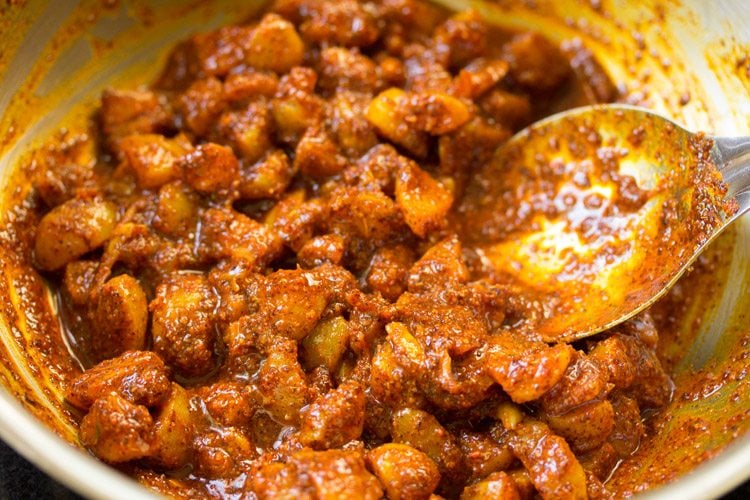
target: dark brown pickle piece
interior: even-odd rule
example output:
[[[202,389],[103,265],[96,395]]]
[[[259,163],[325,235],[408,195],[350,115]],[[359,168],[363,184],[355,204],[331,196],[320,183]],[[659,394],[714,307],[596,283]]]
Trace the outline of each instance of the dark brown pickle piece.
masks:
[[[298,362],[297,347],[296,343],[283,338],[271,346],[268,354],[257,373],[256,391],[252,393],[254,403],[268,413],[274,421],[287,425],[299,425],[301,409],[310,402],[311,392],[306,379],[305,374]]]
[[[467,465],[471,468],[472,474],[468,482],[473,482],[486,477],[494,473],[508,469],[517,460],[505,439],[500,439],[495,435],[488,432],[480,432],[462,431],[457,437],[461,448],[466,458]]]
[[[91,352],[99,359],[107,359],[112,358],[130,350],[140,350],[145,347],[148,322],[148,305],[146,296],[138,280],[127,274],[122,274],[111,279],[102,286],[97,295],[97,302],[93,311],[93,321],[96,326],[91,333]]]
[[[376,251],[370,263],[367,275],[367,283],[369,287],[391,301],[395,301],[405,292],[410,269],[414,261],[413,251],[410,247],[402,245],[382,247]]]
[[[208,143],[197,146],[196,150],[185,156],[182,162],[183,174],[186,182],[194,189],[199,192],[216,194],[225,193],[238,181],[239,163],[231,149],[212,143]]]
[[[188,392],[176,383],[172,383],[172,387],[168,398],[160,404],[154,416],[154,429],[153,452],[149,458],[151,462],[164,469],[173,470],[181,468],[190,463],[193,457],[192,440],[198,421],[190,407],[190,398]]]
[[[436,463],[441,474],[441,489],[448,493],[458,491],[468,475],[463,454],[454,436],[444,428],[434,416],[422,410],[406,408],[394,414],[392,422],[392,438],[394,442],[408,445],[422,452]]]
[[[164,358],[165,362],[183,377],[192,378],[204,376],[216,367],[215,348],[216,334],[214,312],[216,305],[215,293],[203,275],[192,273],[174,273],[156,287],[156,296],[149,306],[152,314],[152,323],[151,327],[154,351]]]
[[[222,82],[215,78],[208,78],[194,81],[185,93],[181,94],[175,106],[180,113],[183,122],[187,129],[195,135],[201,137],[206,135],[215,121],[219,117],[226,106],[223,96]]]
[[[364,390],[358,382],[348,381],[335,389],[330,391],[314,402],[303,412],[300,429],[300,442],[304,445],[317,449],[327,449],[338,448],[351,441],[360,438],[364,426],[365,398]]]
[[[223,113],[217,122],[215,131],[212,135],[212,139],[231,146],[241,160],[247,163],[252,163],[260,160],[273,145],[272,137],[273,129],[273,123],[265,103],[261,102],[253,102],[243,109],[236,111],[228,111]]]
[[[170,386],[167,369],[159,356],[152,352],[144,351],[128,351],[118,357],[104,361],[86,371],[73,380],[68,389],[66,396],[67,401],[78,408],[87,409],[98,399],[114,392],[133,403],[151,407],[162,401],[169,394]]]
[[[81,256],[101,246],[110,236],[115,227],[117,220],[117,208],[113,203],[96,198],[92,199],[86,199],[74,198],[56,207],[42,218],[37,228],[34,246],[34,254],[37,266],[44,270],[51,271],[59,269]]]
[[[159,132],[171,124],[171,120],[165,100],[157,93],[145,90],[123,90],[107,89],[102,93],[101,102],[101,127],[110,149],[119,156],[120,152],[120,142],[124,137],[134,134],[149,134]]]
[[[126,135],[120,142],[121,155],[124,162],[122,166],[128,168],[134,176],[139,187],[150,189],[156,189],[169,182],[179,179],[181,174],[179,166],[179,162],[183,155],[191,149],[190,143],[182,136],[172,139],[168,139],[163,136],[155,134]]]
[[[197,473],[204,477],[214,479],[222,478],[230,479],[239,475],[242,471],[243,461],[254,458],[256,451],[252,443],[245,434],[238,429],[230,427],[219,428],[211,427],[203,430],[196,435],[193,441],[194,455],[194,465]]]
[[[81,442],[97,456],[108,463],[120,463],[146,457],[152,453],[154,436],[152,417],[144,406],[134,404],[115,393],[111,393],[96,401],[81,422],[80,431]]]
[[[525,422],[519,424],[513,432],[513,437],[510,442],[511,448],[527,470],[534,485],[543,498],[570,498],[583,499],[587,498],[587,484],[585,472],[583,468],[564,439],[554,434],[543,424],[536,422]]]
[[[379,479],[389,499],[398,500],[416,500],[429,498],[437,487],[440,480],[440,473],[436,464],[427,455],[408,445],[393,443],[388,443],[371,450],[367,454],[367,460],[369,467]]]
[[[261,499],[285,498],[291,495],[312,498],[336,498],[349,497],[367,500],[375,500],[382,497],[383,490],[379,481],[366,469],[363,452],[354,450],[336,450],[320,451],[302,450],[291,455],[285,463],[271,463],[260,468],[252,477],[252,491]]]
[[[574,351],[569,345],[561,344],[550,346],[540,342],[530,342],[517,338],[513,338],[507,334],[500,334],[492,337],[488,344],[488,349],[486,357],[487,369],[494,379],[499,383],[515,403],[523,403],[540,398],[562,380],[573,357]]]

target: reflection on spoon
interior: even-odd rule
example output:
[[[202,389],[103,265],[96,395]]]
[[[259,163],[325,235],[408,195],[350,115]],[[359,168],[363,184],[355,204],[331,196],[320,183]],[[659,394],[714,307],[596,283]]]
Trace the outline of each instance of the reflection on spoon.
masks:
[[[535,330],[547,342],[580,339],[616,325],[648,306],[667,290],[714,237],[735,218],[750,207],[750,162],[743,158],[750,153],[750,139],[721,139],[690,133],[668,120],[643,109],[620,105],[598,105],[568,111],[540,121],[516,135],[499,149],[493,160],[474,175],[457,210],[463,240],[480,257],[482,274],[492,282],[517,284],[534,291],[544,308]]]

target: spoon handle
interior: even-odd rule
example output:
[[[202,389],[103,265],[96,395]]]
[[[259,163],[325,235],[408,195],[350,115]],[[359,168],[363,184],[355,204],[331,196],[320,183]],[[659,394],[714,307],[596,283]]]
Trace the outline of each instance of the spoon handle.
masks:
[[[750,189],[750,137],[715,137],[712,152],[712,159],[722,174],[724,181],[728,187],[727,197],[733,197]]]

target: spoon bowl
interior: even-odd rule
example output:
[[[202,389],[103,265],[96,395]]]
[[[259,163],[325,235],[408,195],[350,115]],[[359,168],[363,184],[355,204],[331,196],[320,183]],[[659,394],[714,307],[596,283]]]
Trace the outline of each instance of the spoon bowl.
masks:
[[[727,225],[750,207],[750,138],[718,138],[692,133],[664,117],[644,109],[625,105],[595,105],[572,110],[549,117],[524,129],[499,148],[493,159],[473,176],[457,209],[463,239],[478,257],[480,272],[492,282],[516,285],[532,290],[541,310],[533,328],[547,342],[578,340],[612,327],[638,313],[663,295],[705,248]]]

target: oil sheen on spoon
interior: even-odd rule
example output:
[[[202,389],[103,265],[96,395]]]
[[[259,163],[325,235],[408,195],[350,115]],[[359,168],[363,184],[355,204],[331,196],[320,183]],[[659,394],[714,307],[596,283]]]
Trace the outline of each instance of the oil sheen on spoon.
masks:
[[[675,281],[693,259],[737,211],[737,202],[725,199],[727,189],[710,157],[713,140],[701,134],[693,135],[665,119],[623,106],[599,106],[582,108],[548,118],[524,130],[499,149],[493,160],[474,175],[456,212],[465,242],[479,257],[481,273],[492,282],[510,284],[533,290],[542,307],[535,329],[545,342],[568,341],[588,336],[619,323],[651,304]]]

